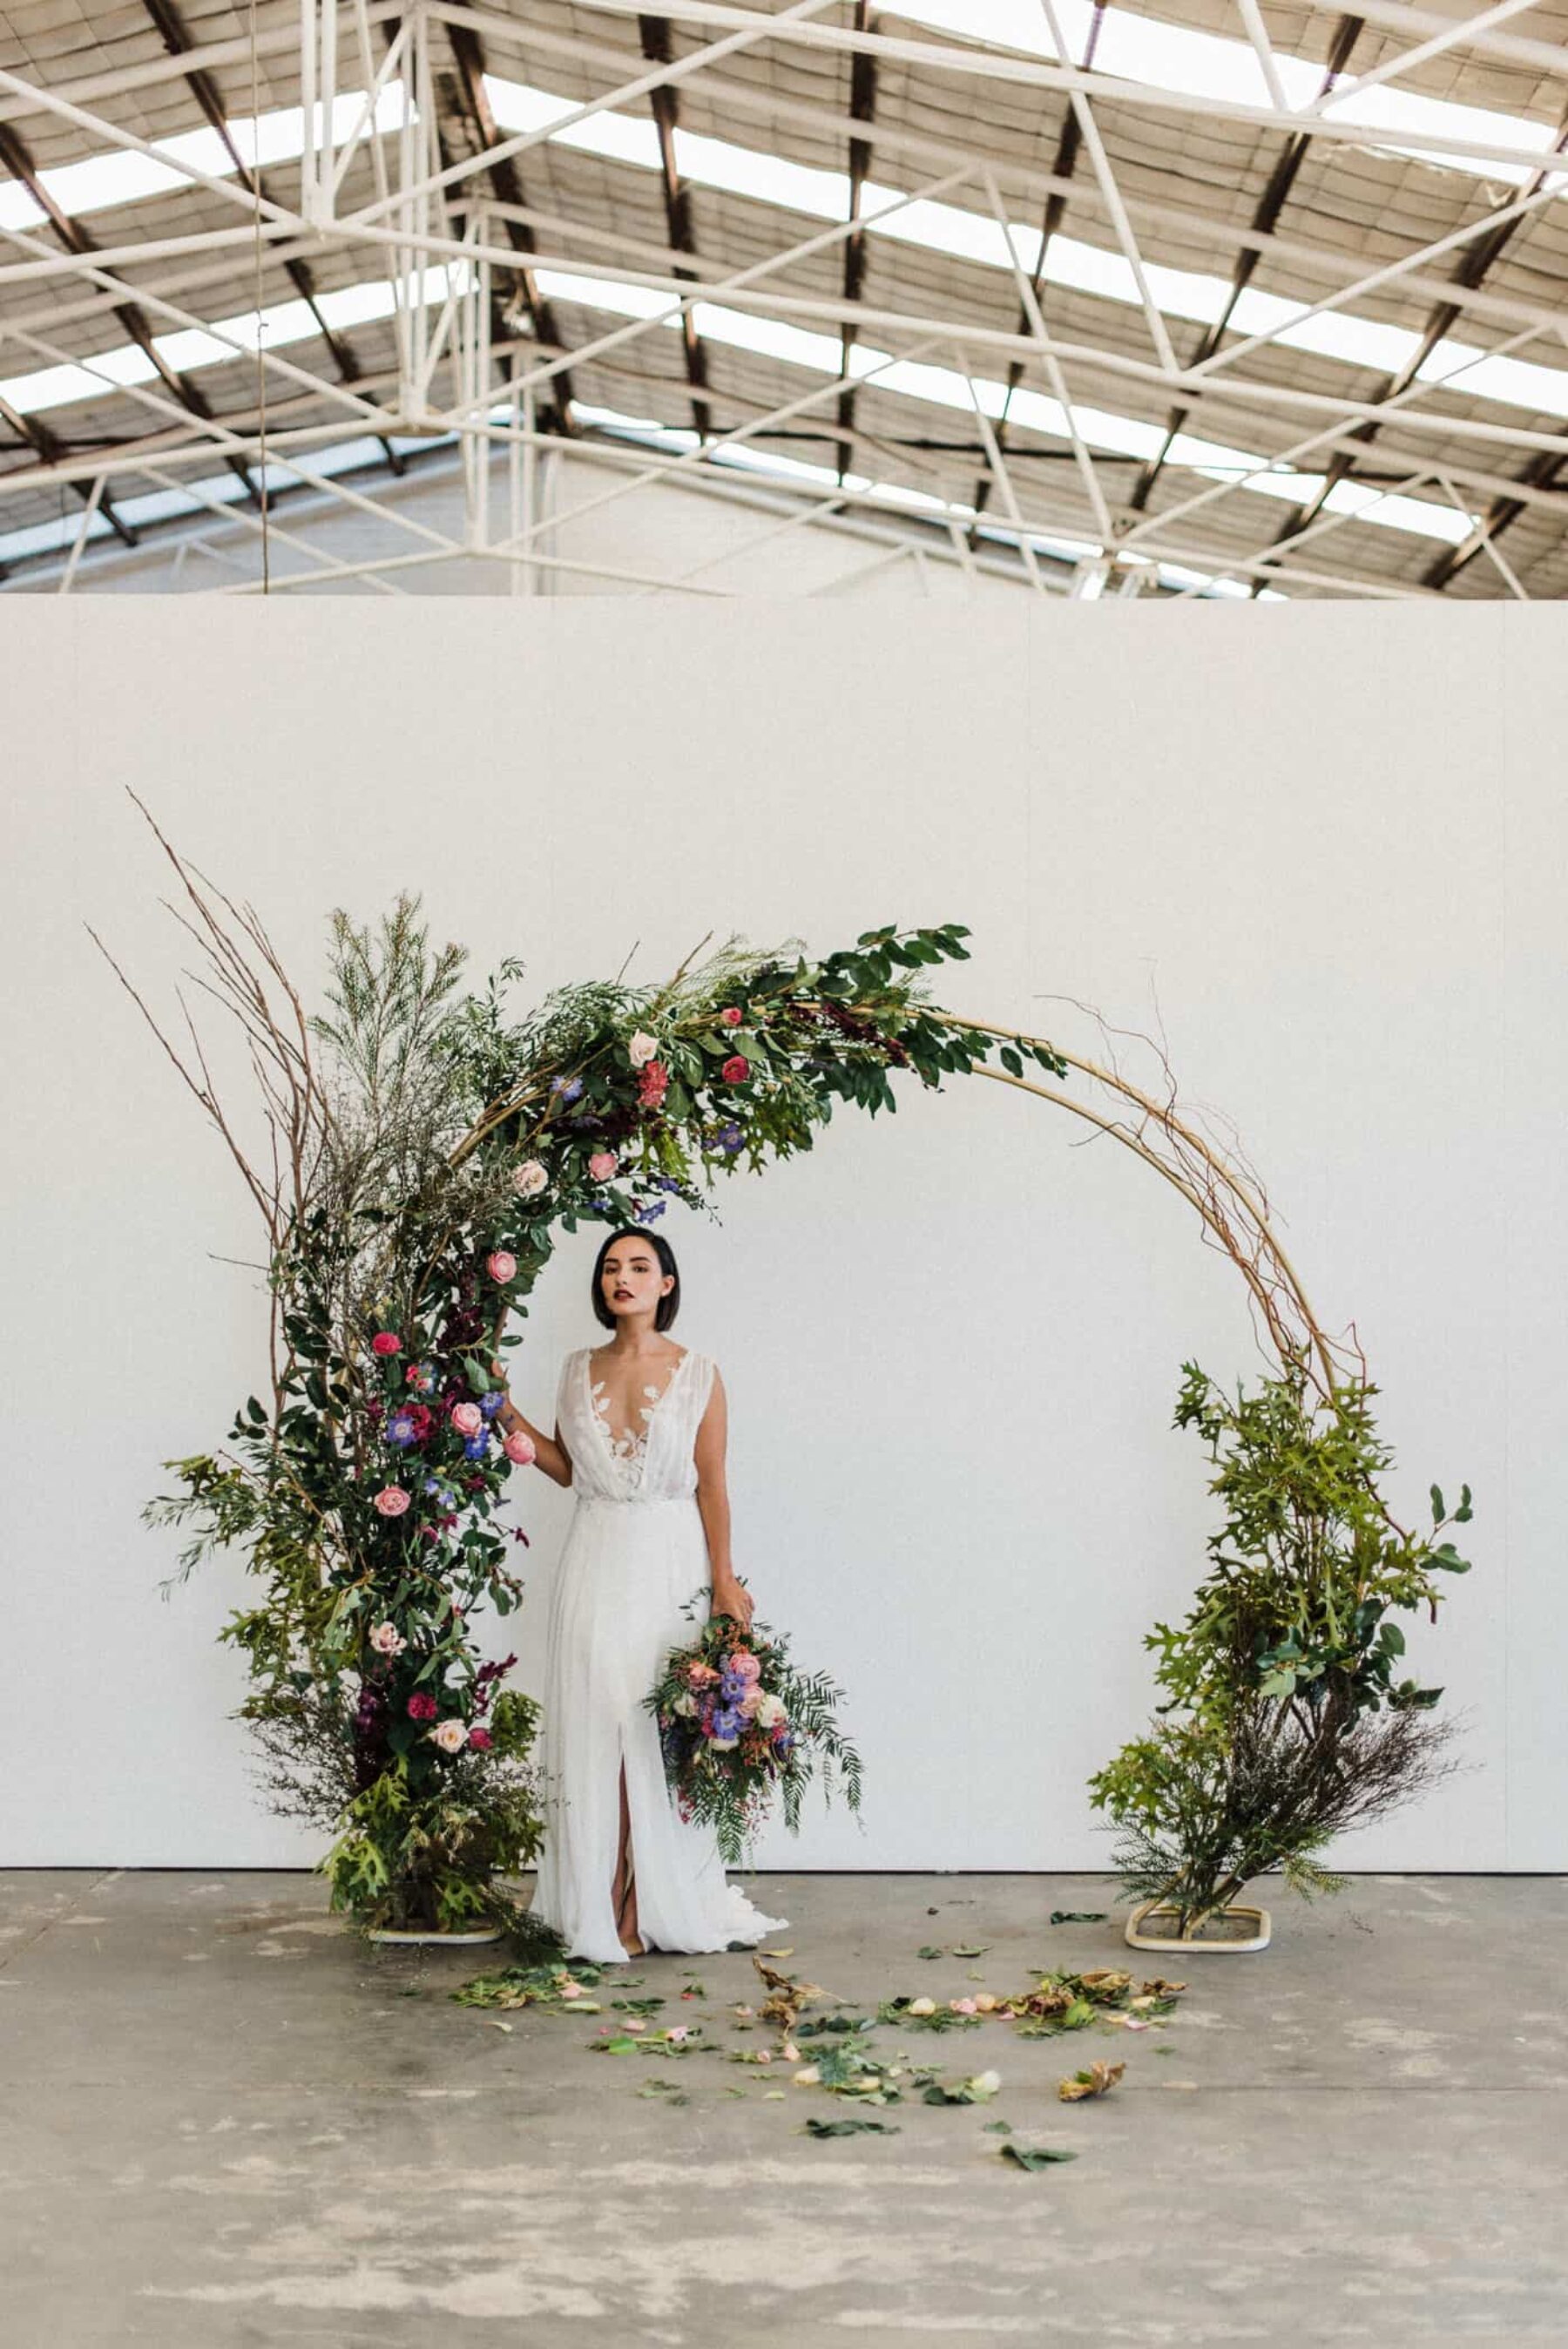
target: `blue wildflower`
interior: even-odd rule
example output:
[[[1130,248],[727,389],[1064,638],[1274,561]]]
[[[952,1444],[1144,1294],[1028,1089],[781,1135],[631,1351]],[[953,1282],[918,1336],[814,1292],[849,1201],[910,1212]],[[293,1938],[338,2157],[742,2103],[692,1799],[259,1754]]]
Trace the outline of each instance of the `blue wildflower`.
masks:
[[[490,1442],[489,1430],[482,1430],[464,1441],[464,1456],[470,1460],[483,1459],[488,1450]]]
[[[386,1426],[385,1440],[388,1444],[397,1448],[406,1448],[416,1442],[416,1425],[411,1416],[405,1410],[393,1413]]]
[[[732,1154],[743,1146],[743,1134],[741,1127],[735,1121],[728,1121],[719,1131],[719,1140],[722,1147],[727,1152]]]
[[[573,1077],[569,1080],[558,1076],[552,1081],[552,1091],[561,1095],[564,1101],[571,1102],[579,1098],[583,1090],[583,1081],[579,1077]]]
[[[727,1739],[738,1737],[742,1724],[739,1714],[732,1708],[720,1706],[714,1713],[712,1735]]]
[[[634,1211],[635,1220],[642,1223],[652,1222],[665,1212],[667,1202],[662,1199],[657,1202],[643,1202]]]
[[[502,1391],[499,1388],[490,1391],[479,1399],[479,1407],[486,1421],[491,1421],[503,1404],[504,1397]]]

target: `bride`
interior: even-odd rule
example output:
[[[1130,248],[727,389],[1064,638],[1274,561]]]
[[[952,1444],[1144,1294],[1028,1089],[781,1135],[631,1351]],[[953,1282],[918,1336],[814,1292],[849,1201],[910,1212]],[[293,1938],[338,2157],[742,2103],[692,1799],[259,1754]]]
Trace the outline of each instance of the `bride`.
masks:
[[[624,1226],[605,1238],[593,1268],[592,1297],[596,1319],[613,1333],[608,1345],[570,1352],[560,1372],[553,1438],[529,1422],[508,1397],[497,1416],[507,1432],[521,1428],[534,1444],[537,1465],[576,1497],[547,1614],[542,1732],[544,1841],[531,1913],[563,1935],[569,1955],[610,1963],[650,1951],[707,1951],[756,1943],[789,1922],[762,1913],[726,1877],[714,1831],[681,1819],[667,1785],[655,1721],[642,1703],[670,1647],[689,1644],[701,1623],[681,1609],[706,1584],[713,1609],[748,1627],[754,1603],[732,1568],[725,1465],[727,1402],[713,1359],[667,1340],[680,1299],[679,1272],[667,1240]]]

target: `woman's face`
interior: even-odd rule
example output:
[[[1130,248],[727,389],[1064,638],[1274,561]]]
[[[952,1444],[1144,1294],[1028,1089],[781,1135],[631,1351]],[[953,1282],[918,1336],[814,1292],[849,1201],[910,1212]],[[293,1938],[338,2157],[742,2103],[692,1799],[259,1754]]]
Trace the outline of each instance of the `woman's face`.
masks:
[[[614,1242],[606,1254],[601,1271],[601,1294],[609,1315],[617,1322],[641,1315],[653,1319],[661,1299],[674,1288],[674,1276],[662,1273],[657,1254],[646,1241],[632,1239]]]

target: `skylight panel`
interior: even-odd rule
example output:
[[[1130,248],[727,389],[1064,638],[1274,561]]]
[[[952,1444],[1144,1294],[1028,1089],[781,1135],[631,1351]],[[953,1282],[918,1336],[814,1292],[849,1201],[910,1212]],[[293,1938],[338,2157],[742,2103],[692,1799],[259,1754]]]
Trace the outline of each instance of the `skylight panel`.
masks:
[[[1185,96],[1253,107],[1271,102],[1261,63],[1251,42],[1113,7],[1105,10],[1095,51],[1094,70]],[[1521,117],[1427,95],[1387,82],[1329,102],[1326,111],[1334,121],[1411,131],[1410,146],[1399,150],[1436,167],[1514,185],[1528,175],[1531,165],[1423,150],[1418,144],[1419,133],[1520,150],[1522,159],[1549,151],[1556,135],[1549,126]],[[1048,27],[1038,0],[900,0],[898,13],[911,22],[1055,59]],[[1274,60],[1287,103],[1298,110],[1315,99],[1322,85],[1322,68],[1313,61],[1294,57],[1275,44]],[[1089,22],[1087,0],[1058,0],[1057,12],[1071,64],[1082,57]]]
[[[115,150],[44,170],[38,176],[51,199],[72,219],[189,187],[183,166],[217,178],[232,177],[236,168],[227,145],[215,129],[205,127],[155,142],[155,156],[130,150]],[[234,147],[244,163],[258,156],[263,168],[299,158],[303,150],[304,113],[300,108],[274,109],[259,119],[236,116],[230,127]],[[0,182],[0,228],[31,228],[46,216],[17,181]],[[345,142],[353,133],[365,109],[364,92],[342,93],[334,103],[332,119],[335,142]],[[401,84],[394,79],[381,92],[375,112],[375,129],[382,135],[401,126],[403,99]]]

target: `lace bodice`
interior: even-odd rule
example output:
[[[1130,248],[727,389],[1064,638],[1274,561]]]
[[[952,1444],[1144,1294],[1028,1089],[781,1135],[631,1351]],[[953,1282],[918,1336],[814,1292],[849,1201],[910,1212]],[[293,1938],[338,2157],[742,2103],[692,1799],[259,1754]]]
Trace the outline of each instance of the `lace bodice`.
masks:
[[[646,1381],[638,1414],[641,1425],[618,1432],[610,1427],[604,1380],[593,1378],[590,1347],[569,1353],[562,1367],[557,1399],[557,1418],[573,1464],[573,1484],[579,1496],[625,1501],[667,1499],[695,1493],[696,1482],[694,1451],[696,1437],[712,1387],[714,1365],[710,1358],[689,1347],[663,1383]]]

